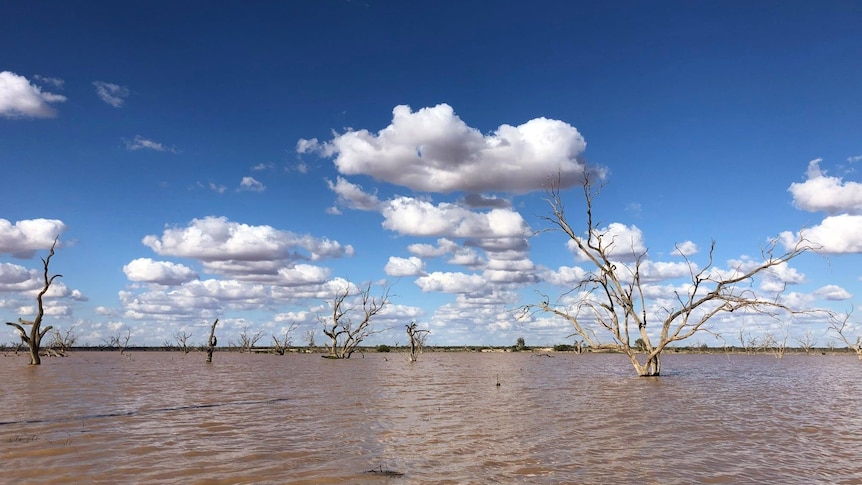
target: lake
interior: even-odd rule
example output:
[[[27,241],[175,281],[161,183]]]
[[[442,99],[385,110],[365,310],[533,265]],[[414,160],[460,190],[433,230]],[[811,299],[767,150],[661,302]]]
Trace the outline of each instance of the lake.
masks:
[[[607,483],[669,484],[676,483],[862,483],[862,364],[852,355],[790,355],[780,360],[771,355],[665,355],[660,378],[637,378],[626,356],[609,354],[425,353],[412,365],[402,354],[373,353],[343,361],[321,359],[319,354],[264,355],[215,352],[213,365],[204,364],[204,353],[154,352],[74,352],[67,358],[43,358],[43,366],[27,367],[25,355],[0,357],[0,483],[326,484]]]

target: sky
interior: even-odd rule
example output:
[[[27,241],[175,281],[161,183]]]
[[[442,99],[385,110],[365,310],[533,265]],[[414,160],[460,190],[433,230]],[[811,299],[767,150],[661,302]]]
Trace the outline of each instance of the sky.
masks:
[[[862,208],[862,5],[853,1],[692,2],[678,1],[395,2],[326,0],[285,2],[17,2],[4,5],[0,31],[0,156],[3,192],[0,204],[0,319],[33,318],[43,258],[57,234],[60,240],[50,270],[61,274],[46,297],[46,324],[74,331],[80,344],[100,345],[114,335],[129,332],[131,345],[161,345],[183,331],[202,344],[213,319],[220,318],[220,342],[237,342],[240,332],[261,333],[264,344],[296,322],[295,343],[318,328],[338,291],[370,285],[377,296],[388,288],[391,301],[367,343],[406,344],[404,325],[413,321],[430,332],[429,345],[513,345],[520,336],[531,346],[571,343],[571,324],[544,314],[523,315],[518,308],[568,293],[589,267],[573,253],[563,232],[548,230],[547,183],[559,176],[570,224],[587,229],[580,175],[588,165],[601,189],[592,209],[599,226],[648,251],[650,310],[662,307],[687,280],[686,258],[703,269],[715,240],[714,267],[731,270],[756,259],[772,239],[782,246],[802,234],[820,247],[752,283],[755,292],[801,308],[850,312],[861,296]],[[790,346],[808,332],[823,346],[835,339],[823,318],[762,319],[723,314],[708,326],[725,340],[701,333],[688,344],[739,345],[738,334],[787,333]],[[862,335],[861,316],[851,314],[849,331]],[[17,340],[9,327],[0,342]]]

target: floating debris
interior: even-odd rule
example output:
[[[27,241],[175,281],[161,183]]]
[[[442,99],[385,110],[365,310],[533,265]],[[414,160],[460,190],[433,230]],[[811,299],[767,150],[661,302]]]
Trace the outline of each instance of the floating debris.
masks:
[[[369,470],[364,473],[376,474],[377,475],[393,477],[404,476],[404,473],[387,469],[383,469],[382,466],[379,466],[375,469]]]

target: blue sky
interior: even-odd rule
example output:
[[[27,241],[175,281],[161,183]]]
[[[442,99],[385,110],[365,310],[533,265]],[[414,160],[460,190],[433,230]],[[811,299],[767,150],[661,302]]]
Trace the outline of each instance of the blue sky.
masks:
[[[546,231],[543,181],[559,172],[574,173],[586,162],[604,167],[607,185],[595,204],[603,228],[615,223],[649,250],[649,260],[669,272],[656,274],[655,289],[680,284],[675,243],[692,247],[691,261],[704,265],[711,239],[717,240],[716,266],[727,269],[758,253],[769,239],[803,231],[823,247],[754,285],[765,294],[787,283],[783,298],[799,306],[849,311],[860,292],[859,253],[862,249],[862,188],[856,162],[862,163],[862,64],[862,7],[856,2],[303,2],[96,2],[30,2],[4,5],[0,44],[0,151],[4,182],[0,216],[0,312],[7,321],[32,312],[40,259],[58,231],[62,240],[51,268],[64,275],[49,301],[50,323],[65,329],[74,324],[81,343],[96,343],[128,328],[134,345],[159,345],[180,330],[203,342],[207,324],[217,317],[225,323],[222,341],[234,340],[243,326],[269,337],[297,321],[296,341],[317,324],[335,290],[347,283],[387,282],[394,301],[372,343],[404,342],[403,325],[413,320],[431,331],[431,344],[511,344],[522,335],[529,345],[562,343],[572,331],[566,323],[540,315],[520,321],[513,309],[538,300],[537,291],[560,295],[567,290],[565,275],[587,268],[567,249],[565,235]],[[831,338],[822,320],[782,322],[723,318],[710,327],[734,345],[740,327],[756,335],[771,331],[800,336],[809,330],[824,344]],[[565,192],[572,224],[584,224],[578,187]],[[708,335],[693,340],[720,344]]]

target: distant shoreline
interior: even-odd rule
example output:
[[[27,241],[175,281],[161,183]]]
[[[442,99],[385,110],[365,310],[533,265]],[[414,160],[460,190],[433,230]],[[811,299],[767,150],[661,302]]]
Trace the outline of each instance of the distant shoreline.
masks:
[[[788,347],[784,349],[767,348],[747,349],[740,347],[668,347],[663,351],[663,355],[672,354],[728,354],[773,355],[779,354],[788,355],[856,355],[851,348],[811,348],[807,350],[797,347]],[[544,347],[529,347],[520,351],[513,346],[469,346],[429,346],[422,350],[427,353],[456,353],[460,352],[475,353],[521,353],[544,354],[579,354],[566,346]],[[77,346],[64,350],[68,352],[174,352],[183,353],[182,349],[178,347],[150,346],[131,346],[122,348],[103,346]],[[217,352],[265,354],[277,354],[276,349],[272,347],[254,347],[249,350],[234,346],[228,347],[216,347]],[[359,347],[357,353],[392,353],[409,352],[409,347],[394,347],[386,345]],[[284,353],[308,354],[327,354],[329,349],[322,347],[293,347],[285,349]],[[580,354],[624,354],[622,351],[606,347],[596,349],[584,348]],[[0,351],[4,354],[16,353],[16,347],[6,345],[0,347]],[[188,353],[205,352],[206,347],[197,346],[189,348]],[[23,346],[17,349],[17,353],[26,354],[28,349]]]

